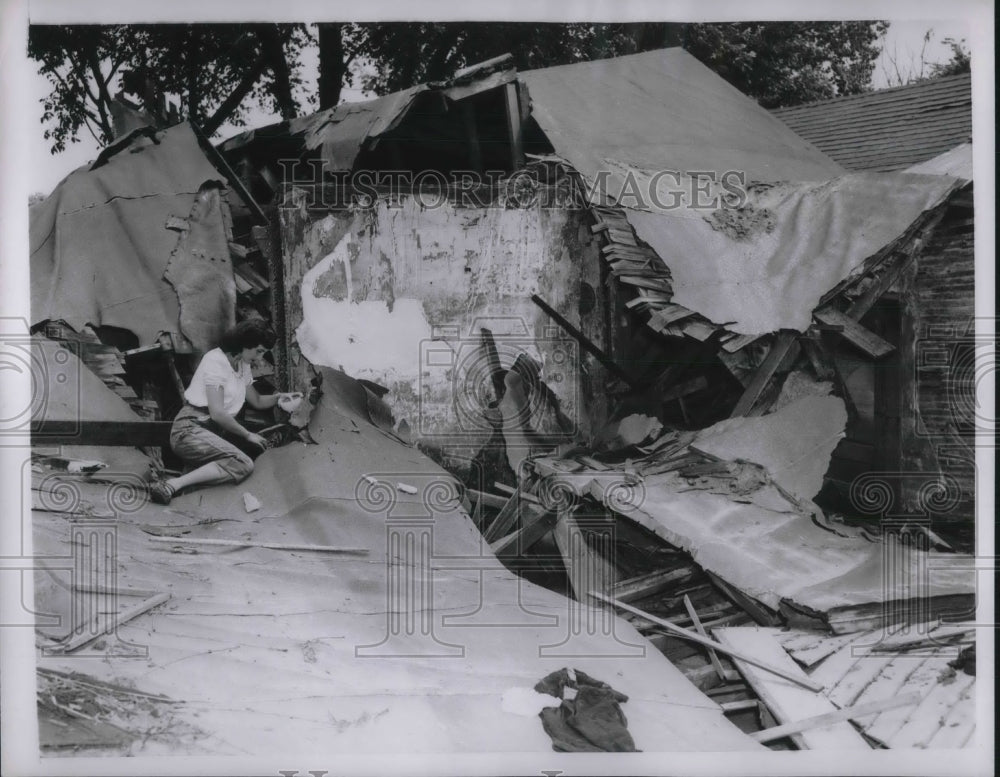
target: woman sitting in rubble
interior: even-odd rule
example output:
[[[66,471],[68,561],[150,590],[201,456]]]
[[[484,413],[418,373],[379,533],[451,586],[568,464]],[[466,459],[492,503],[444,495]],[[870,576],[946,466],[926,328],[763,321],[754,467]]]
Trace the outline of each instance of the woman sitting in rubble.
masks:
[[[260,322],[246,320],[226,332],[221,339],[220,346],[205,353],[184,394],[186,403],[173,421],[170,437],[171,449],[187,464],[196,468],[177,477],[150,483],[150,498],[156,503],[169,504],[173,496],[183,489],[198,485],[242,482],[253,472],[253,458],[268,447],[265,438],[246,429],[237,418],[245,402],[260,410],[273,408],[286,394],[260,395],[252,384],[251,363],[260,358],[273,345],[274,337]]]

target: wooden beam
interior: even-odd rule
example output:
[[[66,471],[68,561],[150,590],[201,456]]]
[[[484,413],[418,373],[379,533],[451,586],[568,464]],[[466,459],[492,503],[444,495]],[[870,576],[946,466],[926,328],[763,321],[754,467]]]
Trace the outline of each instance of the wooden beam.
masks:
[[[365,548],[351,548],[320,545],[283,543],[276,542],[180,537],[166,537],[153,536],[146,538],[152,542],[158,543],[199,545],[229,547],[252,547],[294,551],[309,551],[363,555],[367,555],[370,551]]]
[[[795,333],[783,329],[776,337],[763,363],[758,367],[745,391],[738,401],[732,412],[731,417],[745,416],[753,407],[761,395],[780,364],[793,349],[797,351],[798,347]]]
[[[816,320],[823,324],[842,326],[841,336],[871,357],[877,359],[884,357],[895,350],[895,346],[885,340],[859,324],[847,315],[834,308],[824,308],[814,311],[813,315]]]
[[[105,634],[114,632],[121,625],[168,601],[172,595],[168,593],[160,593],[134,606],[116,614],[105,622],[104,628],[99,631],[91,631],[75,636],[66,643],[56,646],[60,652],[71,652],[82,647]],[[102,623],[99,619],[98,624]]]
[[[877,701],[840,709],[755,732],[748,734],[757,742],[766,743],[811,729],[825,727],[838,723],[906,706],[918,704],[922,698],[921,693],[913,692],[905,695],[891,697]]]
[[[491,544],[491,548],[498,557],[517,557],[529,549],[554,527],[557,517],[555,513],[537,508],[529,507],[523,520],[522,528]]]
[[[834,368],[820,340],[820,333],[815,331],[815,336],[805,335],[799,338],[800,344],[810,363],[818,380],[829,381],[834,379]]]
[[[518,96],[518,83],[514,81],[505,85],[504,90],[506,110],[511,146],[511,156],[512,170],[517,170],[524,165],[523,136],[523,124]]]
[[[612,590],[615,582],[616,574],[613,565],[589,546],[573,515],[573,510],[560,510],[552,533],[563,559],[575,598],[582,602],[589,602],[588,595],[607,601],[609,597],[604,597],[604,592]]]
[[[501,509],[508,502],[507,498],[469,488],[466,492],[477,504],[481,503],[494,509]]]
[[[483,534],[483,538],[488,542],[492,542],[506,536],[514,527],[519,519],[520,495],[520,488],[511,495],[492,522]]]
[[[823,686],[809,679],[801,670],[791,671],[787,667],[774,664],[745,652],[735,647],[731,647],[675,625],[667,620],[658,617],[626,603],[592,590],[590,595],[648,620],[664,628],[669,632],[716,650],[751,665],[767,671],[812,691],[821,691]]]
[[[693,574],[693,570],[689,567],[655,572],[631,578],[617,583],[611,593],[618,601],[631,602],[658,593],[675,584],[689,579]]]
[[[161,421],[88,421],[44,419],[31,425],[31,434],[34,442],[38,444],[69,445],[122,446],[131,447],[161,447],[169,444],[171,422]]]
[[[579,343],[584,350],[592,355],[612,374],[622,380],[631,387],[635,387],[633,379],[615,362],[579,330],[571,324],[540,297],[536,294],[531,296],[531,300],[556,322],[564,330]]]
[[[810,679],[781,646],[769,631],[751,627],[715,629],[714,635],[727,649],[739,651],[742,655],[733,654],[738,668],[779,724],[789,723],[836,710],[832,702],[820,693],[823,686]],[[826,750],[838,753],[845,750],[870,750],[868,743],[848,722],[840,722],[828,727],[791,734],[793,740],[799,748]],[[783,671],[778,678],[771,672],[761,672],[759,663],[766,663]]]
[[[883,272],[870,287],[847,308],[846,315],[857,322],[864,316],[890,288],[915,259],[918,250],[914,249],[909,253],[902,255],[898,261]]]
[[[739,679],[738,675],[731,676],[723,667],[714,648],[707,648],[710,661],[716,673],[722,681],[726,682]],[[684,604],[689,616],[696,631],[702,636],[707,638],[707,635],[696,610],[688,595],[686,593],[683,598]]]

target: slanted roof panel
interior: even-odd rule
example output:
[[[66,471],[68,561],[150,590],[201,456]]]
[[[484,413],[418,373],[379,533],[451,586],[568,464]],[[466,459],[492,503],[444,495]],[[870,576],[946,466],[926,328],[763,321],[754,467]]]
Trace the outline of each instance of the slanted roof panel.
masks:
[[[586,176],[594,177],[607,158],[649,170],[700,171],[744,170],[749,180],[825,180],[845,172],[839,165],[683,50],[675,47],[635,55],[524,72],[518,76],[530,91],[532,114],[558,152]]]

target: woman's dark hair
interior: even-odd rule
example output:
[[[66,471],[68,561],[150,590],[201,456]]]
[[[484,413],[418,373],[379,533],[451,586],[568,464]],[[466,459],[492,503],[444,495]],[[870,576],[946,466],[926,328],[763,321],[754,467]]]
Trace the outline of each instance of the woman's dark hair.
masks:
[[[227,354],[234,356],[240,353],[243,349],[252,348],[263,345],[269,349],[273,346],[276,338],[269,328],[264,322],[257,320],[248,320],[240,323],[225,332],[220,339],[219,347]]]

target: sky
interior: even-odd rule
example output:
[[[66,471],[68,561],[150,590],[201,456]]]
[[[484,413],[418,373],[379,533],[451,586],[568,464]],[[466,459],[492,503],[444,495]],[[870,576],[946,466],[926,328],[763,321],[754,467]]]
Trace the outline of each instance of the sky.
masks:
[[[925,67],[932,63],[949,61],[952,50],[942,42],[947,37],[962,39],[968,36],[966,25],[960,22],[906,20],[891,22],[882,54],[877,62],[873,76],[873,87],[877,89],[900,85],[896,68],[904,78],[920,72],[921,51]],[[35,98],[34,110],[38,129],[32,135],[30,151],[32,162],[32,192],[48,193],[71,171],[95,158],[100,150],[97,142],[84,128],[79,135],[80,142],[68,146],[66,151],[56,155],[50,153],[50,142],[43,139],[42,110],[41,101],[49,91],[48,82],[44,77],[34,72],[33,63],[29,63],[33,70],[30,92]],[[279,121],[281,117],[258,108],[248,112],[249,124],[245,127],[223,126],[214,140],[217,142],[250,127],[258,127]],[[307,88],[315,93],[318,56],[314,46],[304,53],[302,64]],[[342,100],[357,101],[366,97],[360,90],[344,89]],[[930,42],[924,47],[924,35],[929,30],[933,31]]]

